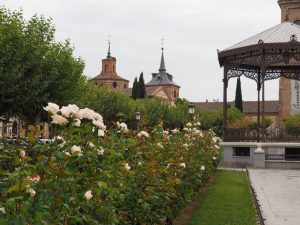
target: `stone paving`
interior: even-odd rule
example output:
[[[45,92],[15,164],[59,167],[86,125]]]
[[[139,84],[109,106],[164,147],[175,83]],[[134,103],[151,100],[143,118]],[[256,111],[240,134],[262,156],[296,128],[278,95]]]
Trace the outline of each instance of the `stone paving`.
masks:
[[[284,170],[262,169],[249,169],[250,180],[255,191],[260,204],[263,216],[266,219],[265,222],[266,225],[300,225],[300,170]]]

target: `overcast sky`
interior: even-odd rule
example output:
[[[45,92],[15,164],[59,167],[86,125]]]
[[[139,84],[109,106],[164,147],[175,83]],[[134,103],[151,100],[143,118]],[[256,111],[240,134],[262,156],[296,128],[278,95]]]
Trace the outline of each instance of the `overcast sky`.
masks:
[[[280,9],[276,0],[128,0],[0,0],[0,4],[13,10],[22,8],[26,19],[35,14],[42,14],[53,19],[56,29],[56,39],[60,41],[69,38],[75,49],[75,55],[82,58],[85,62],[84,74],[92,78],[101,72],[101,59],[105,58],[107,53],[107,43],[108,35],[111,34],[111,46],[112,56],[117,57],[117,73],[130,81],[130,87],[135,77],[143,71],[146,83],[151,79],[151,73],[156,72],[159,67],[161,51],[161,38],[164,37],[165,59],[167,71],[174,76],[174,81],[181,86],[180,97],[189,99],[191,101],[201,101],[217,99],[222,100],[222,71],[218,65],[217,49],[221,50],[280,23]],[[256,100],[256,86],[253,80],[242,79],[243,100]],[[266,100],[278,99],[278,80],[266,82]],[[232,80],[229,84],[229,100],[234,100],[236,80]]]

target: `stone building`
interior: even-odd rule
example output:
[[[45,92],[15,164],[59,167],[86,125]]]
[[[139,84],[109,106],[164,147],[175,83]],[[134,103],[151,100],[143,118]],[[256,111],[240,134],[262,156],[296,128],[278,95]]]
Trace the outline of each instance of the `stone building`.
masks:
[[[162,48],[160,67],[158,71],[158,73],[152,73],[152,79],[146,85],[147,96],[150,98],[157,97],[162,99],[170,103],[174,103],[177,98],[179,98],[179,94],[180,86],[176,84],[173,80],[173,76],[171,74],[167,73],[165,65],[164,56],[164,49]]]
[[[102,66],[101,73],[95,77],[90,80],[96,82],[96,84],[101,85],[103,85],[111,89],[117,90],[122,92],[127,93],[129,88],[129,80],[123,78],[117,74],[116,69],[116,58],[111,56],[110,47],[110,42],[109,45],[107,56],[105,59],[102,59]]]
[[[300,94],[299,90],[300,86],[300,82],[296,80],[292,80],[284,78],[280,78],[279,85],[279,117],[280,121],[286,117],[290,115],[300,114]],[[279,0],[278,3],[281,9],[281,22],[288,21],[292,22],[296,24],[300,25],[300,0]],[[297,40],[299,41],[300,36]],[[282,126],[282,124],[279,125]]]

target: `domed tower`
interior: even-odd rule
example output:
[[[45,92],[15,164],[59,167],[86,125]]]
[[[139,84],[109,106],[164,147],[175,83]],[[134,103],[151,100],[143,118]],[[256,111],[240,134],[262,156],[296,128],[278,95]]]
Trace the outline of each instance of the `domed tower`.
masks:
[[[170,103],[174,103],[177,98],[179,98],[179,92],[180,86],[176,84],[173,80],[173,76],[167,72],[165,65],[164,54],[164,48],[162,48],[160,67],[158,73],[152,73],[152,79],[146,84],[147,96],[151,98],[156,97],[158,97],[169,102]]]
[[[116,58],[111,56],[110,47],[110,41],[109,43],[107,57],[104,59],[102,59],[102,69],[100,74],[90,80],[97,82],[96,83],[96,84],[103,85],[111,89],[120,90],[118,91],[126,92],[128,89],[129,81],[123,78],[117,74],[116,69]]]
[[[286,117],[290,115],[294,115],[300,113],[300,106],[297,102],[297,99],[299,99],[299,81],[284,78],[280,78],[279,85],[279,111],[280,115],[279,115],[281,127],[282,120]],[[300,0],[279,0],[278,3],[281,9],[281,22],[288,21],[293,22],[300,26]]]

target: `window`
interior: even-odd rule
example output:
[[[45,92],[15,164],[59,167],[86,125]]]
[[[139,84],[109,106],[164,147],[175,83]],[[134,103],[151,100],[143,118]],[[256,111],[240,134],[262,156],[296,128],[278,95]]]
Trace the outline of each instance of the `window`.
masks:
[[[113,73],[115,73],[115,66],[113,66]]]
[[[108,65],[105,65],[105,72],[108,72]]]
[[[286,160],[295,160],[300,161],[300,148],[285,148],[285,156]]]
[[[233,156],[239,156],[246,157],[250,157],[250,147],[234,147],[233,150]]]
[[[126,86],[128,85],[124,84],[124,88],[128,87]]]
[[[174,91],[174,98],[178,97],[177,96],[176,91]]]
[[[115,88],[117,87],[117,83],[115,82],[114,81],[112,85],[114,89]]]

